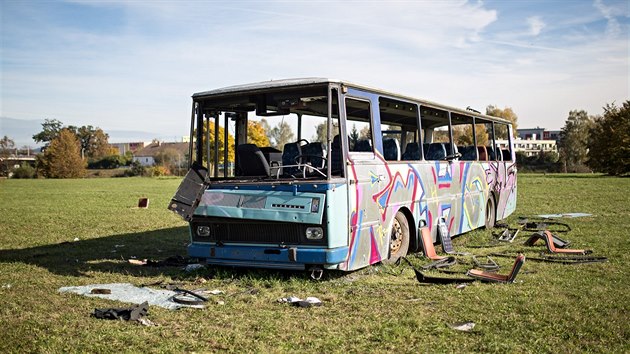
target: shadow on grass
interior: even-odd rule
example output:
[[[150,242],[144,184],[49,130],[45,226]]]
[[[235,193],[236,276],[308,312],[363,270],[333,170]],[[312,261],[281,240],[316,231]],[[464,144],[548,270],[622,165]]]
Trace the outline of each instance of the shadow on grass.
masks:
[[[259,280],[289,280],[293,278],[308,278],[310,272],[300,271],[257,269],[248,268],[211,266],[192,272],[182,271],[183,266],[163,266],[159,267],[128,264],[128,259],[147,259],[159,261],[174,256],[182,256],[186,259],[187,247],[189,242],[188,227],[175,227],[165,229],[108,236],[90,239],[39,246],[21,249],[0,249],[0,263],[24,263],[44,268],[55,274],[67,276],[85,276],[90,272],[115,273],[136,276],[156,276],[165,275],[180,280],[194,279],[198,277],[220,279]],[[323,280],[336,278],[346,273],[340,272],[326,272]]]

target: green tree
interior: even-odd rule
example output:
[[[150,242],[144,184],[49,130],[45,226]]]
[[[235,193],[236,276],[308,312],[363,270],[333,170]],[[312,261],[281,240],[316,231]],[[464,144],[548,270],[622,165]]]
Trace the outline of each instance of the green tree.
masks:
[[[78,127],[68,126],[68,129],[74,132],[80,140],[82,152],[90,159],[100,159],[106,156],[111,155],[108,140],[109,136],[100,128],[95,128],[91,125]]]
[[[518,117],[511,107],[505,107],[503,110],[494,105],[488,105],[486,108],[486,114],[491,116],[503,118],[512,122],[513,134],[515,138],[516,132],[518,124]],[[507,132],[497,132],[497,139],[507,139]]]
[[[569,112],[569,116],[565,124],[560,133],[559,148],[560,161],[565,165],[565,172],[576,172],[584,169],[584,165],[587,159],[589,135],[589,132],[593,125],[593,121],[584,110],[573,110]]]
[[[259,147],[263,147],[271,145],[269,139],[261,122],[252,121],[248,121],[247,133],[248,139],[248,143],[254,144]]]
[[[358,130],[357,132],[356,124],[355,125],[354,123],[351,131],[349,135],[349,145],[353,147],[354,147],[360,137]]]
[[[0,169],[0,176],[7,176],[11,169],[11,162],[9,162],[7,158],[10,157],[13,151],[11,150],[15,148],[15,144],[12,139],[5,135],[0,141],[0,159],[2,162]]]
[[[38,143],[43,142],[47,146],[51,141],[57,137],[59,133],[63,128],[63,124],[61,121],[54,119],[45,119],[44,123],[42,123],[42,131],[34,135],[33,136],[33,140]]]
[[[295,141],[295,136],[290,125],[286,122],[282,121],[271,130],[271,138],[272,146],[282,149],[285,144]]]
[[[81,159],[80,144],[79,140],[75,134],[69,129],[62,129],[56,138],[52,139],[42,155],[38,157],[38,162],[43,175],[50,178],[76,178],[84,176],[85,172],[86,163]]]
[[[315,141],[325,143],[327,140],[327,122],[319,123],[316,127],[316,133],[311,139],[311,141]],[[333,123],[333,127],[332,131],[333,131],[332,137],[339,134],[339,127],[337,123]]]
[[[588,154],[587,165],[595,171],[606,173],[610,175],[619,176],[630,173],[630,100],[623,102],[622,107],[618,107],[614,104],[607,104],[604,108],[604,112],[603,116],[595,118],[594,122],[591,128],[588,143]]]

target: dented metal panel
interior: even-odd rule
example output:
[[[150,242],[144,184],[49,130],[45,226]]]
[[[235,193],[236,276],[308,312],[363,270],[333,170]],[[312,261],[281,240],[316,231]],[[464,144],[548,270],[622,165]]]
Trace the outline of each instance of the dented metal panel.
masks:
[[[326,195],[321,193],[270,191],[229,190],[212,189],[205,191],[196,210],[195,215],[203,216],[222,217],[242,219],[281,221],[295,223],[318,224],[322,223]]]

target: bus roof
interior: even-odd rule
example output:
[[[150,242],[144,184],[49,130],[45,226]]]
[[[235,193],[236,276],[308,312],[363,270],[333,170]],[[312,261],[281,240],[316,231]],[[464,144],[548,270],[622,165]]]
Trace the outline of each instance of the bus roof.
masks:
[[[201,98],[205,98],[240,92],[246,92],[255,91],[278,88],[306,86],[334,83],[364,90],[393,98],[415,102],[425,106],[441,109],[468,116],[480,117],[491,120],[511,124],[510,121],[499,117],[491,116],[474,111],[441,104],[427,100],[410,97],[363,85],[356,84],[346,81],[334,79],[312,77],[314,78],[301,78],[273,80],[255,83],[229,86],[212,90],[195,93],[192,95],[193,99]]]

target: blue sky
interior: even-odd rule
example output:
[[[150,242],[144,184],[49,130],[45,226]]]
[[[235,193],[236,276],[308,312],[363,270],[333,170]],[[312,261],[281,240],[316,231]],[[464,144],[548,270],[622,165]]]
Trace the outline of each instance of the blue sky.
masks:
[[[106,130],[145,130],[169,140],[187,134],[192,93],[235,84],[294,77],[328,77],[347,80],[445,104],[482,110],[489,104],[512,107],[519,117],[519,126],[560,129],[571,109],[585,109],[591,114],[599,114],[606,103],[629,100],[629,38],[630,12],[627,0],[563,1],[346,1],[290,1],[274,2],[252,1],[173,2],[163,1],[1,1],[1,97],[0,116],[21,119],[57,118],[67,124],[98,126]]]

